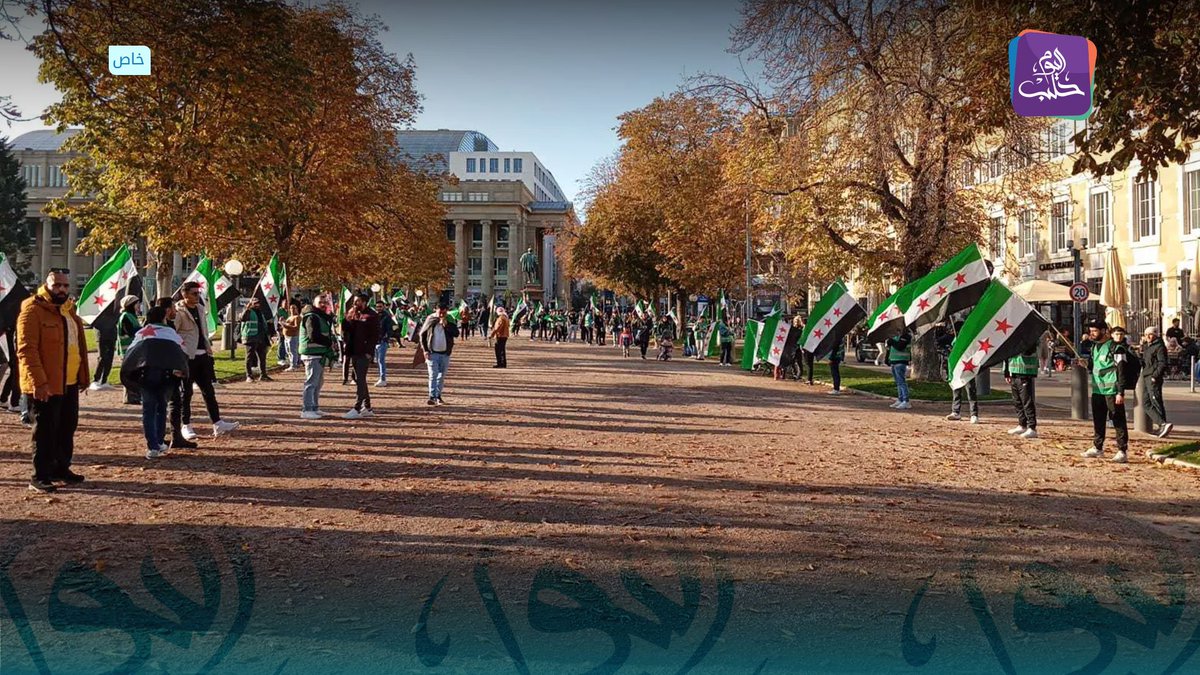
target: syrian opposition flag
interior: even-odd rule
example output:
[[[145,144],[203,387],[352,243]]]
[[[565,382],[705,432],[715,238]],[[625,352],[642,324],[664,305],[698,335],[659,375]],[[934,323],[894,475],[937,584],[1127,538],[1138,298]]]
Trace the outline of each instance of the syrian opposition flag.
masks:
[[[160,325],[152,325],[147,325],[136,332],[133,340],[129,348],[126,353],[142,341],[156,339],[172,341],[182,346],[183,340],[173,327]]]
[[[647,313],[647,309],[645,304],[639,299],[634,307],[634,311],[637,317],[642,320],[645,320]]]
[[[527,298],[523,296],[514,309],[511,318],[512,325],[515,326],[519,325],[519,321],[529,312],[529,308]]]
[[[741,368],[744,370],[751,370],[756,362],[757,343],[762,324],[759,321],[751,319],[748,323],[746,327],[741,360]]]
[[[205,256],[201,258],[196,267],[184,280],[185,284],[192,281],[200,284],[201,296],[201,303],[205,308],[209,336],[215,332],[219,324],[219,315],[220,309],[229,303],[236,295],[236,290],[228,278],[213,266],[211,259]],[[173,295],[173,299],[177,301],[182,297],[182,284]]]
[[[602,304],[595,292],[593,292],[590,299],[590,309],[593,313],[593,314],[602,312]]]
[[[78,314],[85,323],[90,325],[104,310],[120,298],[131,279],[138,276],[137,268],[126,245],[122,245],[109,260],[104,263],[84,285],[79,295]]]
[[[29,297],[30,293],[19,280],[8,259],[4,254],[0,252],[0,323],[15,329],[21,304],[25,298]]]
[[[841,280],[836,280],[825,292],[814,307],[800,337],[801,348],[819,358],[825,358],[866,315],[865,310],[859,305]]]
[[[791,327],[789,323],[783,320],[782,310],[777,301],[771,313],[762,320],[762,328],[758,338],[757,355],[759,361],[769,361],[772,354],[777,347],[779,351],[773,363],[778,364],[789,331]]]
[[[919,336],[951,315],[974,306],[988,287],[991,277],[991,269],[982,257],[976,244],[971,244],[958,254],[926,276],[916,282],[911,292],[911,302],[905,313],[905,325],[913,330],[914,337]]]
[[[460,300],[460,305],[456,308],[448,312],[447,315],[454,323],[458,323],[460,319],[461,314],[468,306],[466,300]]]
[[[719,299],[717,303],[717,310],[716,315],[718,319],[724,320],[728,321],[728,302],[724,290],[721,290],[719,294]]]
[[[1024,353],[1034,346],[1049,324],[1031,305],[998,281],[992,280],[965,321],[953,343],[948,362],[952,388],[960,388],[972,380],[980,369],[994,365],[1014,356]]]
[[[253,294],[260,300],[260,310],[263,311],[265,320],[269,323],[276,315],[281,301],[285,299],[286,272],[276,253],[271,259],[268,265],[264,270]]]
[[[716,357],[720,352],[720,348],[718,322],[714,320],[711,325],[705,341],[704,354],[707,357]]]
[[[905,327],[904,317],[911,301],[912,290],[920,280],[905,285],[882,302],[868,320],[868,329],[865,340],[873,344],[883,342],[889,338],[899,334]]]
[[[353,298],[353,295],[347,287],[342,286],[336,316],[339,326],[344,319],[345,313]]]

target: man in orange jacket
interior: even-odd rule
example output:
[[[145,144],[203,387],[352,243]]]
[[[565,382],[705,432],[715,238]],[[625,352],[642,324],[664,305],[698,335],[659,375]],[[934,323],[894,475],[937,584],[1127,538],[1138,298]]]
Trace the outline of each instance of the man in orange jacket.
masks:
[[[54,492],[56,481],[71,484],[81,483],[85,478],[70,470],[78,421],[80,389],[86,389],[90,381],[87,349],[83,323],[75,311],[75,304],[67,297],[71,286],[66,269],[52,269],[42,287],[22,304],[17,327],[17,353],[22,391],[30,396],[34,471],[29,488],[41,492]]]

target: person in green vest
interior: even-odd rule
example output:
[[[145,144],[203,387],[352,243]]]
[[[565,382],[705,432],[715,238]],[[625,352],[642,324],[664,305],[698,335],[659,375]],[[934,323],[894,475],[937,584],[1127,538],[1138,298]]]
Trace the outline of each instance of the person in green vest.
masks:
[[[333,320],[330,312],[331,306],[330,299],[324,295],[319,295],[310,306],[305,307],[302,313],[299,352],[305,368],[305,381],[303,389],[303,405],[301,419],[318,420],[326,414],[319,407],[320,392],[323,385],[325,369],[333,366],[336,359],[336,352],[334,347]]]
[[[241,338],[246,350],[245,364],[246,382],[254,382],[253,370],[256,365],[260,372],[259,381],[272,381],[268,374],[267,354],[270,343],[270,337],[268,323],[261,309],[261,301],[257,297],[251,298],[240,320]]]
[[[910,333],[906,330],[900,334],[890,338],[885,342],[886,354],[885,363],[890,367],[897,386],[897,400],[889,406],[895,409],[902,410],[912,409],[909,399],[909,389],[906,379],[908,366],[911,361],[911,338]]]
[[[1038,345],[1036,343],[1023,353],[1008,359],[1004,364],[1003,370],[1005,379],[1010,385],[1014,406],[1017,413],[1018,425],[1006,433],[1028,439],[1037,438],[1037,426],[1035,392],[1035,382],[1039,368]]]
[[[732,350],[734,339],[734,334],[723,318],[717,320],[715,328],[718,332],[718,338],[720,349],[720,357],[719,366],[732,367]]]
[[[121,302],[122,310],[117,323],[118,349],[122,358],[131,345],[137,333],[142,327],[139,317],[141,306],[141,299],[135,295],[126,295]],[[124,404],[141,405],[141,390],[137,388],[124,387]]]
[[[1094,433],[1092,447],[1081,454],[1087,458],[1099,458],[1103,456],[1103,447],[1105,440],[1107,421],[1111,420],[1114,427],[1117,450],[1111,461],[1125,464],[1128,460],[1127,455],[1128,435],[1123,382],[1121,376],[1122,364],[1128,358],[1127,348],[1113,341],[1109,333],[1107,324],[1102,320],[1096,320],[1089,324],[1088,333],[1093,346],[1088,359],[1079,359],[1078,364],[1088,368],[1091,382],[1091,407]]]

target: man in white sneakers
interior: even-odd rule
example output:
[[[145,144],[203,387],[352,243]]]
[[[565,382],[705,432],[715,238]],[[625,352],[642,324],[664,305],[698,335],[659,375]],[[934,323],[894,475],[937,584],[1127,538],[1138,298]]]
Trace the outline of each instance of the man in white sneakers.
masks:
[[[174,328],[183,340],[183,348],[189,359],[188,377],[183,384],[181,412],[182,436],[186,441],[193,441],[198,437],[191,424],[191,406],[194,385],[200,389],[209,416],[213,424],[213,437],[219,436],[239,428],[239,423],[222,419],[213,384],[215,377],[212,347],[207,335],[207,330],[200,327],[207,325],[200,313],[200,298],[201,288],[198,282],[190,281],[183,285],[182,298],[175,306]]]
[[[1035,384],[1039,369],[1038,348],[1036,344],[1023,353],[1008,359],[1004,365],[1005,380],[1010,384],[1012,396],[1018,419],[1018,425],[1007,432],[1011,435],[1016,435],[1027,439],[1038,438],[1037,427]]]

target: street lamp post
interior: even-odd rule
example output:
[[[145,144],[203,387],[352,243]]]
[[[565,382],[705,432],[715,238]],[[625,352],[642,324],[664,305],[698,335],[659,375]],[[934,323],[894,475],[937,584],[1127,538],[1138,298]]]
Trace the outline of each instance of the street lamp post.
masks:
[[[751,299],[752,295],[751,284],[752,255],[751,234],[750,207],[750,200],[748,196],[745,201],[745,213],[744,217],[745,221],[745,291],[746,297],[743,309],[743,326],[748,326],[751,319]]]
[[[242,263],[234,258],[225,263],[223,268],[226,274],[232,277],[232,282],[237,292],[230,304],[228,319],[223,331],[223,346],[230,350],[230,360],[236,359],[236,347],[237,315],[238,303],[237,299],[240,295],[240,277],[244,271],[244,267]]]

